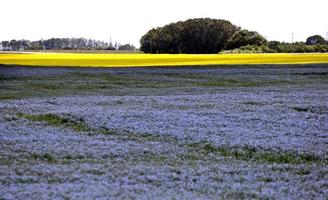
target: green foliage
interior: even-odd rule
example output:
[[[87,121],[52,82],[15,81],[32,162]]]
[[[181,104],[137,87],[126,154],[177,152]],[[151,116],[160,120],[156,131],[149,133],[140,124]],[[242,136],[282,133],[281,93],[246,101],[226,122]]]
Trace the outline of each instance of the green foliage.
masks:
[[[67,127],[79,132],[85,132],[90,130],[90,129],[84,121],[83,119],[76,119],[78,120],[71,119],[67,117],[63,117],[58,115],[53,114],[49,114],[31,115],[23,113],[19,113],[18,116],[19,117],[27,119],[33,121],[37,121],[46,122],[51,125],[56,127],[63,126]]]
[[[192,19],[182,22],[172,23],[166,26],[152,29],[140,39],[141,46],[141,50],[147,53],[189,53],[193,54],[212,53],[220,52],[225,53],[297,53],[328,52],[328,43],[319,35],[310,36],[305,43],[301,42],[291,43],[283,43],[276,41],[272,41],[268,42],[265,38],[255,31],[241,30],[237,27],[228,21],[205,18],[199,18],[197,19]]]
[[[262,36],[258,33],[254,31],[242,30],[235,32],[228,40],[225,49],[233,49],[238,48],[244,46],[261,46],[266,44],[267,42],[267,40]]]
[[[231,50],[222,51],[221,53],[275,53],[276,51],[272,49],[271,50],[268,46],[264,45],[259,46],[255,45],[248,45],[246,46],[242,46],[239,48],[238,48]]]
[[[325,44],[326,44],[326,42],[324,38],[322,36],[318,35],[314,35],[309,37],[308,37],[306,41],[306,44],[309,45]]]
[[[172,23],[163,27],[152,29],[142,37],[140,41],[141,45],[141,50],[147,53],[189,53],[193,54],[202,53],[216,53],[222,50],[226,44],[226,42],[239,28],[234,25],[228,21],[224,20],[213,19],[205,18],[199,18],[195,19],[190,19],[186,21],[180,21],[176,23]]]
[[[302,53],[321,52],[328,52],[328,45],[307,45],[303,43],[299,42],[291,44],[289,43],[282,43],[278,45],[277,46],[275,50],[279,53]]]
[[[199,143],[192,143],[187,146],[192,150],[197,151],[204,154],[204,155],[213,154],[213,155],[218,154],[222,156],[227,157],[233,158],[239,160],[252,161],[272,163],[279,163],[277,164],[284,163],[294,164],[305,163],[327,163],[327,158],[321,158],[315,155],[307,153],[287,152],[283,151],[261,150],[257,149],[253,147],[247,146],[240,148],[234,148],[226,146],[215,146],[209,143],[205,142]]]
[[[45,161],[49,163],[55,163],[56,161],[56,160],[51,154],[47,153],[41,154],[42,155],[33,153],[31,156],[33,160],[41,160]]]
[[[43,40],[32,41],[26,40],[18,40],[4,41],[0,42],[5,50],[17,51],[24,50],[114,50],[117,48],[120,50],[137,50],[133,45],[127,44],[123,45],[115,44],[115,46],[111,43],[104,42],[104,41],[88,39],[84,38],[49,38],[51,39]]]
[[[238,48],[232,50],[228,50],[220,52],[221,53],[316,53],[318,52],[323,53],[328,52],[328,45],[318,45],[320,44],[314,45],[307,45],[301,42],[293,43],[294,44],[288,43],[281,43],[277,41],[271,41],[266,44],[268,45],[260,45],[262,46],[252,45],[242,46]]]

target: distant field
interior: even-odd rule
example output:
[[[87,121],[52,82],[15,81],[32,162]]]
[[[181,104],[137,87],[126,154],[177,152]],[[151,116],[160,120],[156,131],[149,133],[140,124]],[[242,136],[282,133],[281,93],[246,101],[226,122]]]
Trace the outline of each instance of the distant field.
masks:
[[[101,50],[93,49],[95,50],[81,49],[82,50],[74,49],[66,49],[62,50],[32,50],[26,51],[24,52],[45,53],[75,53],[92,54],[134,54],[143,53],[137,50],[136,51],[130,50]]]
[[[3,53],[5,54],[0,54],[0,64],[7,65],[43,66],[67,66],[90,67],[117,67],[148,66],[174,66],[197,65],[219,65],[254,64],[303,64],[324,63],[328,63],[328,54],[227,54],[207,55],[165,54],[158,54],[154,55],[148,54],[96,54],[62,53],[43,53],[17,54],[13,53],[9,54]]]

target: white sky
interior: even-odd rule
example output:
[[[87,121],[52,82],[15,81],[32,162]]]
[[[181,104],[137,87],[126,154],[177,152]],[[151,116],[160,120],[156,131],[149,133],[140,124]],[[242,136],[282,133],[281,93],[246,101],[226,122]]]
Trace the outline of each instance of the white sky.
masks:
[[[190,18],[207,17],[228,20],[235,24],[244,28],[257,31],[270,40],[291,41],[293,31],[295,41],[304,41],[309,35],[319,34],[325,37],[328,30],[328,0],[156,0],[60,0],[0,0],[0,11],[1,17],[0,40],[21,39],[37,40],[42,38],[47,39],[53,37],[82,37],[108,41],[112,36],[113,42],[130,43],[139,46],[139,39],[151,28]]]

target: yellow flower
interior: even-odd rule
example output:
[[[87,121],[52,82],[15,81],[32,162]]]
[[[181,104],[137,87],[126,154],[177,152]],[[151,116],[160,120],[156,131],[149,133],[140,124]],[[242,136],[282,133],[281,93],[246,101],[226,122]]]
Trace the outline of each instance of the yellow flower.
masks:
[[[32,53],[12,54],[0,53],[0,64],[9,65],[40,66],[63,66],[72,67],[76,66],[79,67],[114,67],[153,66],[173,66],[196,65],[222,65],[243,64],[241,65],[250,64],[299,64],[322,63],[328,63],[328,54],[247,54],[220,54],[202,55],[180,54],[96,54],[62,53]]]

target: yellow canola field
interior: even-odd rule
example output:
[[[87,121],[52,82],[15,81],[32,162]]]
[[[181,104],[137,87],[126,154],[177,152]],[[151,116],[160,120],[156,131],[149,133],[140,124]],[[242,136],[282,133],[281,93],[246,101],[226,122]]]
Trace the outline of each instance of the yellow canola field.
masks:
[[[20,54],[10,53],[0,53],[0,64],[9,65],[41,66],[93,67],[122,67],[145,66],[177,66],[200,65],[211,65],[260,64],[299,64],[322,63],[328,63],[328,54],[247,54],[219,54],[203,55],[181,54],[85,54],[63,53],[24,53]]]

